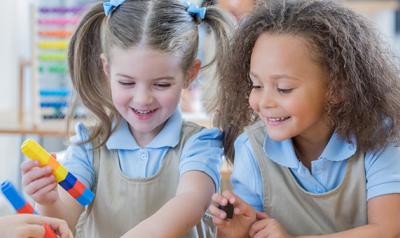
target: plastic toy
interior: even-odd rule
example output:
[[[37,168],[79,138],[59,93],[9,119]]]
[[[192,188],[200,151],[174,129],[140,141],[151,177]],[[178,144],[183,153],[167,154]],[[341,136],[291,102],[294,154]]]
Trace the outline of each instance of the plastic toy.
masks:
[[[32,206],[25,200],[10,181],[4,181],[1,185],[1,190],[7,199],[18,213],[23,214],[37,214],[34,210]],[[57,236],[48,224],[44,224],[45,233],[44,238],[56,238]]]
[[[48,165],[52,168],[52,172],[60,186],[62,187],[83,206],[89,205],[94,199],[94,194],[70,172],[56,160],[56,158],[48,152],[34,140],[28,138],[21,146],[21,151],[30,159],[39,161],[40,166],[44,166]]]

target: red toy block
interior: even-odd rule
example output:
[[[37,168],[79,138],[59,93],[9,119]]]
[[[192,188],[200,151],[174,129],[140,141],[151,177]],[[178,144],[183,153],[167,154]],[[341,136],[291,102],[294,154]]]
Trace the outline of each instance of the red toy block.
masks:
[[[49,224],[44,224],[45,233],[43,238],[57,238],[57,237],[55,233],[52,229]]]
[[[28,203],[27,202],[24,206],[17,211],[19,213],[30,214],[34,214],[35,212],[32,206]]]
[[[74,186],[69,190],[68,191],[71,196],[75,198],[75,199],[79,197],[84,193],[85,187],[79,180],[77,180]]]

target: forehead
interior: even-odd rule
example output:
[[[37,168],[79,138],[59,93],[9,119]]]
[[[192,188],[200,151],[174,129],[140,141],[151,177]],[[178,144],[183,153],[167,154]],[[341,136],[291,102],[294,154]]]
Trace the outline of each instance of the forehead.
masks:
[[[122,49],[117,47],[113,47],[110,51],[110,55],[109,57],[111,70],[113,69],[127,71],[146,71],[150,72],[157,71],[168,73],[182,70],[181,69],[181,58],[171,53],[165,52],[158,50],[145,46],[136,46],[126,49]]]
[[[304,73],[315,70],[320,71],[322,69],[319,63],[314,59],[312,50],[309,42],[306,38],[299,36],[286,34],[268,33],[263,33],[257,39],[254,46],[251,57],[251,70],[254,71],[268,72],[283,71],[280,73],[292,73],[296,72],[300,73]]]

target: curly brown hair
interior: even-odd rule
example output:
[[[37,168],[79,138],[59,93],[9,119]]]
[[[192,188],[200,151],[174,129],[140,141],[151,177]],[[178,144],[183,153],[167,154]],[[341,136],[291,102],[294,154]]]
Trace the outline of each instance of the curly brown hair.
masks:
[[[400,85],[398,69],[389,50],[383,49],[381,41],[365,19],[352,11],[331,1],[310,0],[284,1],[259,1],[255,11],[246,17],[241,23],[234,37],[229,55],[229,60],[223,68],[224,72],[219,85],[216,113],[213,122],[224,131],[225,136],[224,143],[226,154],[229,160],[233,162],[233,144],[236,137],[242,132],[244,127],[255,121],[257,117],[249,106],[249,94],[252,89],[249,75],[252,50],[258,37],[264,32],[282,34],[291,34],[303,37],[309,42],[313,54],[327,70],[329,77],[326,109],[331,122],[337,133],[350,141],[350,137],[356,139],[358,150],[365,151],[382,148],[389,143],[399,143],[400,97]]]

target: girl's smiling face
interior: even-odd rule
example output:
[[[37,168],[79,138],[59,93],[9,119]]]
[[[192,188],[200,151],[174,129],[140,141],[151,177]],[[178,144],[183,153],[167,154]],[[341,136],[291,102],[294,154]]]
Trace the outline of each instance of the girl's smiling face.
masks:
[[[265,123],[269,137],[275,140],[283,140],[300,136],[304,136],[309,139],[326,138],[326,135],[331,132],[328,121],[327,114],[325,110],[328,77],[324,68],[316,62],[312,55],[311,50],[306,38],[287,34],[275,34],[263,33],[257,40],[253,49],[250,66],[250,77],[253,84],[253,88],[250,94],[249,101],[251,107],[260,117]]]
[[[181,62],[180,58],[173,55],[155,50],[147,47],[138,46],[125,50],[116,48],[112,49],[109,63],[103,55],[102,58],[104,70],[109,80],[110,84],[113,104],[124,119],[129,123],[131,130],[136,140],[148,142],[158,134],[166,121],[175,111],[179,102],[181,90],[187,86],[189,81],[185,81],[185,76],[181,66]]]

